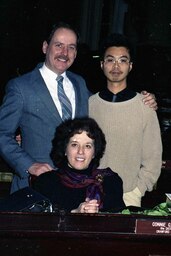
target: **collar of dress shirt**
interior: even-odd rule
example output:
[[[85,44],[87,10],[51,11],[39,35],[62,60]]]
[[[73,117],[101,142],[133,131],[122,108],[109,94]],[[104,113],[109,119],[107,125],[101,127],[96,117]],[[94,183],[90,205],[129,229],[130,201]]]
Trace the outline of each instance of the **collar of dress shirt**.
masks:
[[[49,77],[53,79],[56,79],[57,75],[57,74],[48,68],[45,64],[45,62],[42,67],[39,69],[41,73],[44,77]],[[66,72],[65,72],[61,74],[64,78],[65,80],[66,76]]]
[[[133,91],[127,88],[124,89],[118,93],[116,94],[116,98],[115,102],[120,102],[124,101],[129,100],[136,96],[136,92]],[[107,101],[112,102],[113,100],[113,96],[114,94],[106,88],[106,89],[100,92],[99,95],[102,99]]]

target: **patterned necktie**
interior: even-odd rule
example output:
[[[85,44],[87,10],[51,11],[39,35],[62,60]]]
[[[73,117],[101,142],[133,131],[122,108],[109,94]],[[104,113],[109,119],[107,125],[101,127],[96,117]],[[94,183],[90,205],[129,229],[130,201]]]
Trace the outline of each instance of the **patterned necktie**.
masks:
[[[61,105],[62,111],[62,120],[64,121],[68,119],[71,119],[72,117],[72,108],[71,103],[65,93],[63,87],[63,78],[62,76],[58,76],[56,80],[57,80],[58,84],[58,97]]]

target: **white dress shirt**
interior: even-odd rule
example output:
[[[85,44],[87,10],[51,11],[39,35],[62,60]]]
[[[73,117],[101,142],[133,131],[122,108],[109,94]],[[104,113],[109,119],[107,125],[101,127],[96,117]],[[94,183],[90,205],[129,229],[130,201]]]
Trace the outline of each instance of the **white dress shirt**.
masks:
[[[51,96],[58,111],[61,117],[62,117],[62,112],[61,105],[58,98],[57,89],[57,82],[56,77],[57,79],[57,74],[50,70],[44,63],[42,67],[39,69],[42,76],[48,89]],[[75,92],[73,86],[71,82],[66,75],[66,72],[65,72],[61,74],[63,77],[63,87],[65,92],[71,103],[72,107],[72,118],[76,117],[75,116]]]

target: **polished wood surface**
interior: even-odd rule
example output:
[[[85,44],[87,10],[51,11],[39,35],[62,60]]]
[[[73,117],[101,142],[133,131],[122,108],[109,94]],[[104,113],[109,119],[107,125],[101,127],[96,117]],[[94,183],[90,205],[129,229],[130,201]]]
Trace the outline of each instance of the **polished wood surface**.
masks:
[[[171,218],[167,217],[153,217],[138,215],[106,214],[95,214],[91,215],[81,214],[66,214],[63,212],[58,213],[0,213],[0,255],[7,256],[5,255],[29,256],[33,255],[49,256],[64,255],[68,256],[77,255],[81,256],[94,255],[102,256],[111,255],[122,256],[126,255],[145,256],[143,255],[154,256],[167,256],[171,255]],[[164,234],[156,233],[155,226],[163,226],[163,224],[166,225],[169,232],[165,232]],[[138,222],[141,228],[138,230]],[[156,228],[160,231],[160,227]]]

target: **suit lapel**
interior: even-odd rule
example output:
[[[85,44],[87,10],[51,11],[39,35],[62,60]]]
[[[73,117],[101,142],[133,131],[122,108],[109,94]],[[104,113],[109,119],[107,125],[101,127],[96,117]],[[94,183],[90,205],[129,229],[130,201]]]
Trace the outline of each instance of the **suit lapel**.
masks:
[[[41,100],[45,106],[50,115],[51,116],[52,116],[55,121],[59,122],[59,120],[62,121],[62,120],[58,111],[49,92],[45,83],[42,77],[38,68],[36,68],[33,73],[31,84],[33,85],[33,89],[34,91]],[[75,116],[79,116],[79,110],[80,108],[78,107],[80,103],[81,95],[80,87],[77,81],[72,73],[67,71],[67,73],[66,71],[68,77],[72,83],[75,91]]]
[[[55,121],[59,121],[61,118],[57,109],[50,94],[44,81],[38,69],[36,71],[36,76],[35,74],[32,83],[34,90],[37,95],[41,100],[50,114],[55,120]]]

